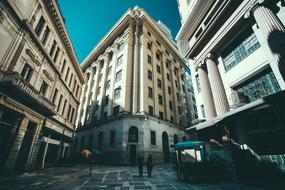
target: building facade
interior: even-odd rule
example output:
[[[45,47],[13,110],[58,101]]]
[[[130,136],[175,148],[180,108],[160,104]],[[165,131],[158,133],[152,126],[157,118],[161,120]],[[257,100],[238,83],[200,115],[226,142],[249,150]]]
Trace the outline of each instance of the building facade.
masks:
[[[184,129],[191,124],[187,113],[190,103],[186,81],[184,70],[186,66],[184,60],[180,57],[175,44],[172,40],[170,31],[160,22],[155,22],[143,9],[136,7],[127,11],[84,61],[82,66],[87,82],[84,86],[77,120],[78,130],[75,140],[74,151],[78,152],[84,148],[92,149],[95,147],[102,148],[104,161],[115,164],[126,164],[135,163],[138,154],[146,155],[150,152],[154,157],[155,162],[170,161],[170,145],[185,138]]]
[[[182,26],[176,37],[180,53],[186,58],[191,69],[198,112],[199,123],[188,129],[190,133],[195,133],[199,140],[205,141],[211,151],[223,151],[222,155],[233,155],[235,159],[237,176],[250,179],[255,175],[249,170],[240,171],[242,167],[246,168],[246,163],[250,163],[249,157],[254,157],[258,160],[267,160],[284,166],[285,150],[282,142],[285,134],[284,106],[285,72],[285,51],[283,47],[285,43],[285,14],[284,1],[274,0],[209,0],[205,1],[193,0],[178,0],[178,6],[181,17]],[[230,144],[228,150],[224,147]],[[225,160],[230,160],[228,156]]]
[[[69,158],[71,144],[74,133],[76,112],[78,108],[81,89],[84,82],[84,78],[65,27],[64,20],[61,14],[56,0],[36,0],[14,1],[7,1],[0,1],[0,119],[0,147],[1,151],[0,160],[0,169],[1,173],[5,173],[22,172],[36,168],[42,168],[48,165],[52,165],[57,163],[62,159]]]

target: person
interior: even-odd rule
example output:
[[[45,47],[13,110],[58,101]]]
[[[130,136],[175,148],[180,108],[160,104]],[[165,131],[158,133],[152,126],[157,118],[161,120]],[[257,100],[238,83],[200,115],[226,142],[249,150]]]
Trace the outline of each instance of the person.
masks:
[[[147,169],[148,177],[151,177],[153,165],[153,159],[151,154],[149,154],[148,158],[147,156],[147,161],[146,166],[147,164]]]
[[[137,159],[137,161],[139,172],[139,176],[142,177],[143,175],[143,164],[144,160],[142,156],[140,154]]]

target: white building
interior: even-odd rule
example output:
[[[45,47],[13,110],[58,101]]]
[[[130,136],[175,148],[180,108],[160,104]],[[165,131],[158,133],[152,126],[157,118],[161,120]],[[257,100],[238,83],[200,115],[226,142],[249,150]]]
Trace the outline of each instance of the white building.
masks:
[[[78,152],[84,148],[92,149],[96,147],[102,148],[104,161],[115,164],[124,164],[135,163],[137,154],[147,155],[151,152],[155,162],[170,161],[170,145],[185,138],[184,130],[191,122],[188,114],[190,103],[189,92],[185,85],[186,79],[184,71],[185,61],[179,54],[176,45],[171,38],[171,31],[161,22],[156,22],[142,9],[136,7],[126,12],[99,43],[83,62],[82,69],[88,82],[84,86],[77,120],[79,128],[75,140],[75,151]]]

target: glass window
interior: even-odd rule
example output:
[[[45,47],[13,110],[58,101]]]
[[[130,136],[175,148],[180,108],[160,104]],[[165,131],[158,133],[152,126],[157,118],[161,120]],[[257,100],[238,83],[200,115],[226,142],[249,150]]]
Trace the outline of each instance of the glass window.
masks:
[[[168,81],[170,81],[170,77],[169,73],[167,73],[167,77]]]
[[[116,99],[120,98],[121,91],[121,87],[119,87],[115,89],[114,99]]]
[[[37,25],[35,29],[35,34],[36,32],[37,36],[41,36],[40,35],[44,27],[45,23],[46,23],[44,18],[42,17],[44,16],[41,16]]]
[[[154,115],[153,111],[153,107],[151,106],[149,106],[149,115],[152,116]]]
[[[158,100],[160,105],[163,105],[163,99],[161,95],[158,95]]]
[[[117,60],[117,66],[121,65],[123,62],[123,55],[121,55]]]
[[[171,96],[171,88],[172,87],[168,86],[168,92]]]
[[[42,39],[43,46],[44,45],[45,45],[50,34],[50,30],[48,26],[46,26]]]
[[[160,60],[160,54],[158,53],[156,53],[156,59],[159,60]]]
[[[162,88],[162,81],[159,79],[157,79],[157,86],[160,88]]]
[[[48,88],[48,84],[44,81],[43,81],[40,88],[40,93],[44,96],[45,96]]]
[[[125,45],[124,41],[120,42],[118,45],[118,49],[119,51],[123,50]]]
[[[52,46],[50,50],[49,55],[52,56],[54,52],[57,45],[56,41],[54,39]]]
[[[149,98],[153,98],[153,89],[150,87],[148,87],[148,96]]]
[[[116,74],[116,79],[115,77],[116,82],[120,81],[122,77],[122,70],[118,71]]]
[[[26,63],[23,68],[21,73],[21,77],[25,80],[29,82],[31,78],[33,71],[32,67],[27,63]]]
[[[173,108],[172,101],[169,101],[169,109],[172,110]]]
[[[155,131],[151,131],[151,145],[156,145],[156,132]]]
[[[151,80],[152,80],[152,73],[149,69],[148,71],[148,79]]]
[[[106,85],[106,89],[109,89],[110,87],[110,80],[108,80]]]
[[[163,120],[164,119],[164,115],[163,112],[159,112],[159,119]]]
[[[161,69],[159,65],[157,65],[157,72],[160,73],[161,73]]]
[[[119,114],[120,106],[118,105],[117,107],[116,105],[113,109],[113,116],[115,116]]]
[[[150,64],[152,64],[152,57],[149,55],[147,55],[147,62]]]

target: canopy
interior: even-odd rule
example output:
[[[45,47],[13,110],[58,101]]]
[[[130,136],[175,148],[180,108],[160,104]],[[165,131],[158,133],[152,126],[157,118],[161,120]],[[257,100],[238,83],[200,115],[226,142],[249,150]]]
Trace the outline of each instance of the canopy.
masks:
[[[193,148],[203,146],[203,143],[200,141],[187,141],[183,142],[180,142],[174,145],[175,150],[176,149],[183,148]]]

